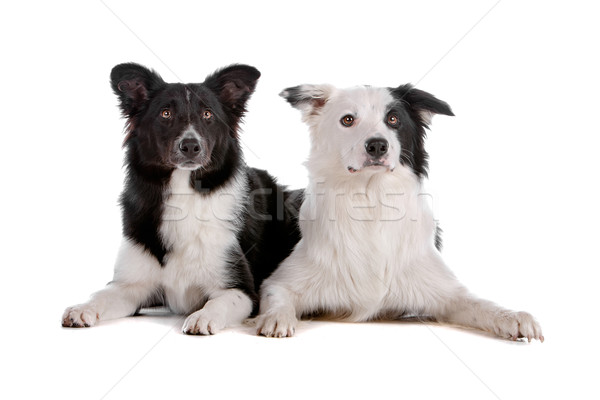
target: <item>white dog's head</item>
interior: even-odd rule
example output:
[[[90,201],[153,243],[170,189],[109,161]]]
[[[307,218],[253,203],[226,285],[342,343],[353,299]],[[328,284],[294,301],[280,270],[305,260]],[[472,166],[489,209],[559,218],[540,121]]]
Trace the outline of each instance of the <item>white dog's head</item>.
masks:
[[[377,88],[366,86],[344,89],[339,89],[329,85],[302,85],[285,89],[281,94],[292,106],[302,111],[303,119],[310,127],[312,148],[308,165],[320,170],[325,169],[330,174],[342,174],[371,173],[393,171],[399,164],[409,168],[419,177],[427,176],[427,154],[424,148],[425,130],[430,122],[433,114],[453,115],[449,105],[426,92],[414,88],[410,85],[403,85],[396,88]]]

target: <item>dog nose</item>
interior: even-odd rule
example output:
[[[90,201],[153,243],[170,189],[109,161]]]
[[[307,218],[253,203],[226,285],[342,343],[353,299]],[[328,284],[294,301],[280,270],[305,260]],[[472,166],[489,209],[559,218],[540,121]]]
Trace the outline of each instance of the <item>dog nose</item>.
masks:
[[[366,151],[371,157],[375,158],[379,158],[387,153],[389,145],[388,141],[380,138],[375,138],[377,139],[372,139],[368,140],[365,144]]]
[[[191,159],[195,158],[200,152],[200,144],[197,139],[190,138],[186,138],[181,141],[179,145],[180,150],[183,155]]]

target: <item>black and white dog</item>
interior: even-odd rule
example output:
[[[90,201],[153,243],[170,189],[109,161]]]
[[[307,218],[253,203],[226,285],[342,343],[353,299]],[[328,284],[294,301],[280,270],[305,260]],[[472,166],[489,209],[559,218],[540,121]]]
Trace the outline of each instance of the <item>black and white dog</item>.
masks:
[[[311,150],[307,164],[310,180],[300,212],[301,239],[291,254],[262,285],[260,314],[256,321],[259,334],[272,337],[293,336],[298,318],[306,314],[323,313],[354,321],[407,316],[426,316],[443,322],[481,329],[505,338],[543,339],[541,328],[530,314],[506,310],[488,301],[475,298],[457,280],[440,256],[438,230],[421,188],[422,179],[427,175],[428,157],[424,147],[425,132],[434,114],[453,115],[450,107],[430,94],[407,85],[394,88],[358,87],[350,89],[338,89],[328,85],[304,85],[283,90],[282,95],[292,106],[301,110],[303,118],[310,128]]]
[[[119,99],[122,112],[127,119],[126,156],[126,182],[121,198],[124,239],[116,263],[113,280],[86,303],[68,308],[63,315],[62,325],[66,327],[89,327],[100,321],[132,315],[145,306],[166,305],[175,313],[190,314],[182,327],[187,334],[213,334],[230,325],[239,323],[257,309],[259,285],[290,252],[299,237],[296,211],[299,205],[301,193],[284,191],[266,171],[251,169],[245,165],[238,136],[240,121],[260,74],[256,68],[244,65],[233,65],[215,72],[200,84],[166,84],[157,73],[137,64],[129,63],[115,66],[111,74],[111,85]]]

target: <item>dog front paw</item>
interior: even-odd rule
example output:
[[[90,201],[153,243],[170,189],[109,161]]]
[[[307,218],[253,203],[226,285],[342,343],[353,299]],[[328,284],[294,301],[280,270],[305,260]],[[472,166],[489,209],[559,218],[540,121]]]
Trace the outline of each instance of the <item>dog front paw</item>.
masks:
[[[226,323],[224,317],[221,315],[202,309],[191,314],[184,323],[182,329],[183,333],[191,335],[213,335],[225,328]]]
[[[268,337],[278,337],[276,338],[291,337],[294,335],[296,326],[298,321],[295,315],[289,315],[282,313],[269,313],[267,314],[259,315],[256,320],[257,334]]]
[[[90,327],[94,326],[99,319],[99,315],[96,309],[92,306],[88,304],[82,304],[67,308],[64,313],[62,319],[62,327],[72,327],[77,328],[86,327]]]
[[[536,339],[542,342],[545,340],[540,326],[533,316],[526,312],[506,312],[496,316],[494,323],[494,333],[498,336],[517,341],[516,340],[520,338],[527,338],[530,343],[532,339]]]

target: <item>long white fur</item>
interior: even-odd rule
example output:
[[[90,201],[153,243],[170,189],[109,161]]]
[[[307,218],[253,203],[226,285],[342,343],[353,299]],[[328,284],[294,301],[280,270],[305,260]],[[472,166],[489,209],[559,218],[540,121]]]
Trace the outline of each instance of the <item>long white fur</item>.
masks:
[[[124,317],[131,315],[154,295],[162,292],[169,308],[175,312],[183,314],[192,313],[183,325],[184,332],[195,334],[213,334],[228,326],[241,323],[252,312],[252,300],[238,289],[226,289],[226,264],[235,260],[230,260],[229,250],[237,245],[238,217],[245,206],[247,179],[241,171],[226,185],[207,196],[202,196],[190,187],[190,170],[175,169],[170,180],[160,232],[167,248],[171,249],[165,260],[165,266],[161,267],[156,259],[140,245],[124,238],[116,263],[113,281],[105,288],[92,295],[90,300],[86,303],[68,308],[63,315],[63,320],[73,320],[74,324],[81,326],[94,326],[98,321]]]
[[[364,321],[381,317],[398,317],[405,314],[429,316],[441,321],[489,331],[506,338],[528,337],[543,340],[541,329],[530,314],[508,311],[488,301],[475,298],[460,284],[444,262],[434,243],[436,227],[431,209],[421,191],[421,183],[411,169],[398,163],[400,143],[393,131],[384,123],[387,106],[393,100],[387,89],[361,87],[343,90],[327,86],[304,86],[303,91],[326,102],[321,109],[313,109],[310,103],[298,104],[310,129],[312,146],[307,165],[310,180],[300,212],[301,240],[290,255],[262,285],[260,314],[256,321],[259,334],[272,337],[293,336],[299,318],[305,314],[324,312],[353,321]],[[347,166],[359,168],[362,164],[365,141],[372,137],[383,137],[390,143],[389,168],[371,167],[352,174]],[[341,126],[340,119],[350,113],[356,117],[355,125],[350,128]]]

